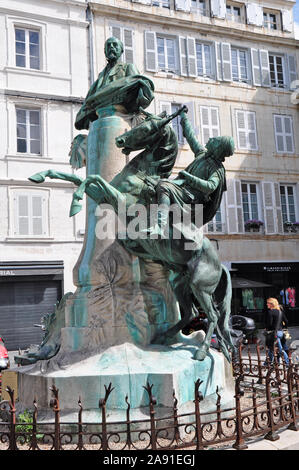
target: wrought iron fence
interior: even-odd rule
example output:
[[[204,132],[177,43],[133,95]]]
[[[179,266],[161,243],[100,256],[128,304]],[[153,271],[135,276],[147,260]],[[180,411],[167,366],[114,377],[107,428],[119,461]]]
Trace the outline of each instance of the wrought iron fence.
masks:
[[[154,395],[154,385],[149,383],[144,386],[148,400],[148,418],[141,420],[132,420],[130,404],[126,396],[126,419],[122,421],[111,421],[107,416],[107,404],[114,390],[111,383],[105,387],[105,396],[99,400],[100,422],[94,425],[83,421],[84,409],[79,398],[77,421],[70,423],[62,422],[59,400],[59,391],[54,385],[51,389],[53,397],[50,404],[53,411],[53,422],[38,421],[38,404],[34,397],[33,404],[32,419],[25,424],[18,421],[14,391],[8,388],[10,400],[1,404],[8,406],[8,420],[0,423],[0,449],[14,450],[19,449],[42,450],[86,449],[109,450],[138,450],[201,449],[227,445],[239,450],[247,448],[248,439],[259,435],[269,440],[279,439],[278,430],[287,427],[293,431],[298,431],[299,405],[299,383],[298,366],[291,362],[288,366],[275,355],[273,363],[263,362],[261,356],[261,345],[257,345],[245,348],[242,344],[233,359],[232,365],[235,382],[234,407],[224,409],[221,403],[221,396],[217,388],[217,399],[214,411],[201,412],[201,403],[203,397],[200,391],[201,379],[197,380],[194,385],[194,406],[191,413],[178,414],[178,401],[173,390],[173,408],[167,417],[156,417],[157,405]]]

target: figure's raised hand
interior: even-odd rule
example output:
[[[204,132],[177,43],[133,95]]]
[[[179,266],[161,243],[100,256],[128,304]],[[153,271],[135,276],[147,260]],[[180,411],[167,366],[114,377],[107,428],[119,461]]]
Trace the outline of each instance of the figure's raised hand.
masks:
[[[192,178],[192,175],[186,171],[184,170],[183,170],[179,172],[179,176],[183,177],[184,179],[188,179],[187,180]]]

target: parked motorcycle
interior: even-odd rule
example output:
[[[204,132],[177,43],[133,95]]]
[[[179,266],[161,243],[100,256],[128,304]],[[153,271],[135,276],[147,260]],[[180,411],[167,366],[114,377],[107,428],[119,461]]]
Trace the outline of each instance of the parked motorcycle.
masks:
[[[8,369],[10,366],[10,364],[8,352],[1,337],[0,338],[0,373],[2,369],[3,370]]]

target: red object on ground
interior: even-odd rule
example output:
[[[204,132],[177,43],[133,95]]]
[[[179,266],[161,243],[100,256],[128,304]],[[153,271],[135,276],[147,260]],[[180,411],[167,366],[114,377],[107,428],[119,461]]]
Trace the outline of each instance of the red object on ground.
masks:
[[[1,337],[0,338],[0,358],[8,358],[9,356],[8,357],[8,352]]]

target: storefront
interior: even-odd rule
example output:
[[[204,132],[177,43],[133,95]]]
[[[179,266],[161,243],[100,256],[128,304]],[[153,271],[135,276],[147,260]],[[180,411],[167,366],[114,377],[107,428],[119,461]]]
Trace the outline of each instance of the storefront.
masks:
[[[278,299],[281,305],[283,305],[290,325],[299,325],[299,301],[298,297],[299,289],[299,262],[261,263],[231,263],[231,272],[233,287],[233,306],[232,310],[234,314],[239,313],[245,314],[253,318],[259,323],[264,323],[264,317],[266,310],[266,299],[269,297],[274,297]]]
[[[54,312],[56,302],[61,299],[63,291],[63,261],[51,261],[49,262],[13,262],[0,263],[0,336],[4,339],[7,350],[15,350],[28,348],[31,344],[40,344],[43,336],[43,332],[40,328],[33,326],[40,323],[43,315]]]

